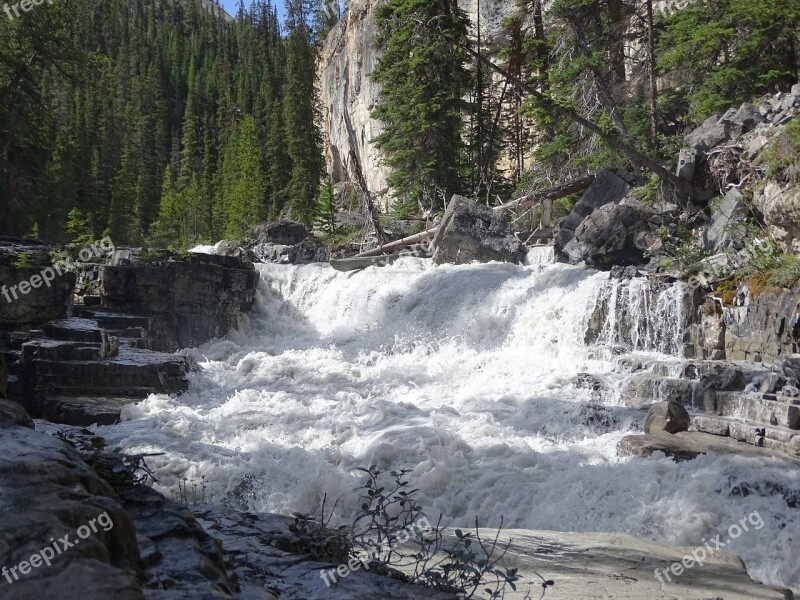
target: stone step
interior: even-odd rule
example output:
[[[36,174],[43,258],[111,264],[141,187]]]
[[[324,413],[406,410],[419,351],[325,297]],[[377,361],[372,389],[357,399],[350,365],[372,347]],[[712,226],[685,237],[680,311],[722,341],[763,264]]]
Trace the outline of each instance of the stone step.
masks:
[[[44,325],[43,330],[46,335],[54,340],[96,343],[102,343],[104,331],[98,325],[95,321],[83,318],[73,317],[72,318],[53,321]]]
[[[703,396],[702,408],[706,413],[749,421],[764,423],[774,426],[787,427],[794,430],[800,430],[800,399],[771,394],[732,392],[722,392],[710,390],[706,390]]]
[[[23,355],[25,361],[37,360],[66,361],[99,361],[117,356],[119,349],[119,345],[113,342],[113,338],[109,338],[109,342],[97,344],[93,343],[42,339],[23,344]]]
[[[101,327],[110,330],[114,329],[118,330],[129,329],[142,329],[146,331],[151,331],[153,327],[153,320],[151,317],[122,313],[108,312],[96,309],[83,309],[75,312],[85,318],[93,320]]]
[[[36,400],[31,403],[34,413],[50,422],[76,426],[110,425],[119,423],[122,409],[127,405],[141,401],[141,397],[85,395],[75,396],[53,395],[38,394]]]
[[[36,389],[74,394],[79,393],[143,397],[150,393],[176,393],[184,391],[188,385],[186,376],[193,366],[189,358],[177,355],[161,353],[122,346],[116,358],[99,361],[63,361],[34,359],[28,367],[32,374]]]
[[[746,422],[730,417],[711,415],[695,415],[692,419],[692,427],[699,431],[716,435],[729,437],[755,446],[768,448],[800,457],[800,435],[798,431],[783,427],[752,421]]]

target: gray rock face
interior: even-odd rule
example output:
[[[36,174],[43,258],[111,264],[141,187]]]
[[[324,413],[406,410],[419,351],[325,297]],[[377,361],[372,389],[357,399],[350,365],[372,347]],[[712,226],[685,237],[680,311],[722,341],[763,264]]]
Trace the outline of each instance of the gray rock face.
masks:
[[[8,373],[4,357],[0,352],[0,398],[7,398],[7,393]]]
[[[774,181],[768,181],[757,198],[757,204],[764,216],[765,222],[769,228],[773,238],[784,252],[800,253],[800,185]]]
[[[800,355],[793,355],[795,356],[787,357],[781,361],[780,365],[781,373],[788,379],[796,383],[800,381]]]
[[[567,217],[561,221],[555,231],[555,256],[561,260],[569,260],[564,248],[575,238],[575,231],[582,222],[596,210],[605,205],[618,203],[625,197],[629,190],[629,184],[610,171],[604,169],[597,177],[593,183],[578,202]]]
[[[450,263],[455,264],[466,264],[474,261],[483,262],[496,261],[518,263],[522,263],[524,259],[524,247],[512,233],[508,216],[503,211],[495,211],[488,207],[477,204],[461,196],[453,196],[449,204],[433,241],[433,260],[438,264]]]
[[[194,254],[184,258],[172,257],[149,264],[105,265],[100,267],[101,307],[131,314],[158,316],[159,322],[157,328],[163,337],[161,347],[152,349],[171,351],[194,346],[224,334],[236,326],[240,313],[247,311],[253,303],[258,277],[253,264],[233,257]]]
[[[635,265],[644,263],[644,253],[656,240],[655,231],[657,227],[656,216],[644,209],[636,206],[608,204],[596,210],[577,227],[574,238],[564,249],[572,263],[584,261],[587,265],[598,268],[610,268],[616,265]]]
[[[746,286],[740,287],[731,307],[727,307],[724,311],[726,357],[730,360],[749,360],[759,362],[776,363],[780,358],[797,353],[800,343],[800,289],[788,290],[768,289],[754,296]]]
[[[53,270],[53,264],[49,254],[52,249],[46,245],[4,241],[0,241],[0,321],[0,327],[21,324],[38,324],[54,318],[58,318],[68,315],[73,304],[73,293],[76,282],[76,274],[71,272]]]
[[[646,434],[661,432],[673,434],[688,430],[691,422],[691,419],[683,404],[673,401],[662,401],[650,408],[645,417],[643,423],[643,428]]]
[[[735,228],[744,223],[749,213],[744,197],[738,189],[733,188],[726,194],[718,208],[713,211],[709,224],[703,235],[703,246],[705,250],[714,253],[718,253],[730,248],[736,241]]]

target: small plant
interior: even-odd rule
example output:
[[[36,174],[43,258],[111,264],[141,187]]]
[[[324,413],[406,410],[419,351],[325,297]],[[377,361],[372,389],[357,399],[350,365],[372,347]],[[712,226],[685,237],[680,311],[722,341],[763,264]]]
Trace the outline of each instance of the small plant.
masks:
[[[109,452],[97,449],[89,455],[84,457],[85,461],[104,479],[110,483],[114,488],[128,488],[145,484],[149,481],[158,482],[155,476],[144,459],[163,455],[163,453],[145,453],[129,455],[123,452],[121,448],[116,448]]]
[[[33,239],[37,240],[40,236],[40,232],[38,223],[34,223],[34,224],[30,232],[29,232],[27,237]]]
[[[297,537],[297,544],[294,550],[309,555],[316,560],[335,561],[341,564],[345,563],[351,554],[352,548],[348,526],[344,525],[334,528],[329,527],[337,502],[328,516],[324,513],[327,496],[324,496],[319,518],[301,513],[294,513],[294,522],[288,529]]]
[[[16,258],[13,264],[14,268],[21,269],[28,268],[34,266],[34,262],[33,258],[31,254],[27,252],[21,252]]]
[[[199,502],[206,503],[206,494],[207,484],[205,476],[202,475],[199,486],[196,480],[191,480],[191,496],[189,492],[189,480],[186,478],[179,479],[177,493],[174,489],[171,493],[173,500],[185,505],[195,504]]]
[[[94,239],[91,230],[89,218],[85,218],[77,208],[73,208],[68,214],[65,229],[66,234],[71,241],[80,244],[90,244]]]
[[[477,517],[474,533],[455,529],[451,535],[441,524],[441,516],[435,526],[431,525],[415,497],[418,489],[410,489],[407,470],[383,472],[373,466],[357,469],[368,476],[358,489],[361,504],[351,525],[331,529],[330,524],[335,506],[326,517],[324,498],[320,518],[297,513],[290,529],[296,538],[295,547],[319,560],[333,560],[343,565],[348,559],[367,562],[371,571],[378,573],[388,573],[411,583],[456,594],[465,599],[484,597],[490,600],[503,599],[506,587],[515,590],[520,578],[516,569],[504,569],[498,566],[508,548],[500,548],[498,542],[503,523],[492,540],[482,538]],[[542,578],[543,593],[553,582]]]

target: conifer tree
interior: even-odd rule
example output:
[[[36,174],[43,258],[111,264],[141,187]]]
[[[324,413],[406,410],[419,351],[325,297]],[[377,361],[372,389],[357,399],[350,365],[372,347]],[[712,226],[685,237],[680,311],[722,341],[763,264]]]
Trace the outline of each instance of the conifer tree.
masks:
[[[377,8],[375,43],[381,54],[372,75],[383,87],[382,97],[372,115],[383,122],[384,132],[374,141],[384,154],[386,162],[393,170],[389,182],[397,198],[442,207],[445,199],[462,189],[460,172],[463,161],[463,118],[467,108],[463,99],[471,84],[471,77],[466,67],[467,57],[460,45],[468,43],[467,32],[468,19],[454,0],[389,0]]]

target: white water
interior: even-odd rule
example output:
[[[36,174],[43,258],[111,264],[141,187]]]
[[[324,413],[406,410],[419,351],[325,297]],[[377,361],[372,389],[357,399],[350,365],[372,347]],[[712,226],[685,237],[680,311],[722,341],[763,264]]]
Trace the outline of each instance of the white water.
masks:
[[[603,274],[565,265],[516,266],[501,264],[434,267],[424,260],[405,258],[388,267],[341,274],[325,266],[259,266],[262,280],[255,308],[237,332],[192,352],[202,365],[188,392],[180,397],[154,396],[127,411],[125,423],[100,430],[111,442],[133,451],[167,453],[152,460],[164,491],[177,490],[179,478],[207,479],[206,499],[258,511],[316,513],[325,492],[330,499],[343,495],[342,518],[355,509],[357,477],[352,468],[374,464],[385,469],[411,468],[410,478],[430,516],[444,513],[446,524],[469,525],[478,514],[482,525],[526,528],[581,531],[619,531],[669,544],[694,545],[713,537],[757,510],[766,525],[746,533],[726,547],[744,558],[753,577],[769,583],[800,585],[800,510],[789,508],[781,496],[730,494],[740,483],[800,490],[800,474],[781,460],[707,456],[678,465],[667,459],[618,459],[614,447],[643,414],[615,403],[613,392],[602,408],[589,392],[570,383],[578,372],[597,374],[618,390],[625,376],[614,372],[610,351],[584,345],[585,326],[598,300],[627,304],[626,316],[643,320],[632,328],[607,319],[600,339],[614,345],[634,331],[638,350],[670,349],[679,333],[679,290],[668,289],[649,307],[621,297]]]

